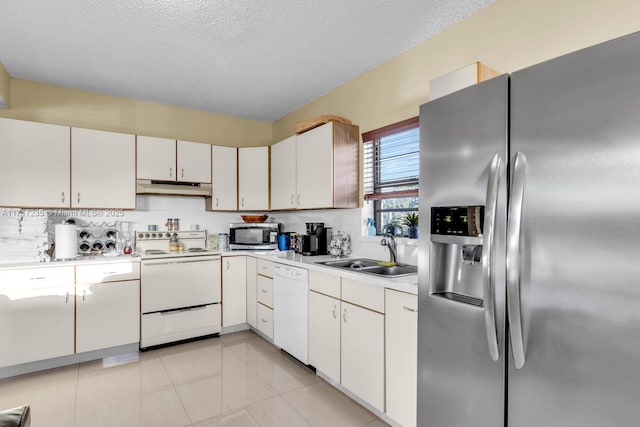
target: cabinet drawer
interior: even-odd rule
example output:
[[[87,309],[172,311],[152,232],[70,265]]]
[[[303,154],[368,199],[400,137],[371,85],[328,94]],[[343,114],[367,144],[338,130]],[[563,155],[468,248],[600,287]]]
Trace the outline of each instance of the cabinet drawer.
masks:
[[[87,265],[81,265],[76,267],[76,284],[83,284],[120,281],[135,280],[140,279],[140,264],[137,262],[127,262],[123,263],[106,263]]]
[[[309,289],[335,298],[341,298],[341,276],[333,275],[312,270],[309,270]]]
[[[257,301],[273,309],[273,279],[257,275],[257,286],[258,290]]]
[[[257,309],[257,316],[258,330],[263,333],[271,339],[273,339],[273,310],[265,305],[259,303]]]
[[[344,278],[342,280],[342,300],[382,313],[385,313],[385,298],[384,287],[372,285],[366,283]]]
[[[74,266],[63,266],[65,267],[41,268],[37,268],[15,269],[0,271],[0,283],[8,285],[23,285],[36,286],[51,285],[74,284]]]
[[[273,263],[274,262],[261,259],[257,259],[257,273],[260,275],[272,278],[273,276]]]

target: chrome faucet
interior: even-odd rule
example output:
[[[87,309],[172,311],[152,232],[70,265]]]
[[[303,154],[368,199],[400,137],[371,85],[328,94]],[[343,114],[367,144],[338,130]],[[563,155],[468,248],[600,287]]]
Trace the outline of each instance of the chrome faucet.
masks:
[[[385,237],[384,236],[379,244],[388,248],[390,256],[390,263],[397,264],[397,247],[395,239],[392,234],[388,232]]]

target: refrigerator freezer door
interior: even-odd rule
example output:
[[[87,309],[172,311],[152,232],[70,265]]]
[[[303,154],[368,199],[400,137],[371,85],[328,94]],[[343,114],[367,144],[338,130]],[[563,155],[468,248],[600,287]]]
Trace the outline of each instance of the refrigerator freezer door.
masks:
[[[640,246],[639,242],[640,204],[640,33],[629,36],[579,51],[514,73],[511,80],[511,161],[519,151],[526,156],[520,233],[519,270],[513,273],[518,279],[522,315],[523,363],[518,370],[511,356],[508,368],[508,427],[589,427],[637,425],[640,418]]]
[[[420,109],[420,190],[421,242],[419,260],[419,293],[418,424],[422,426],[464,426],[489,427],[502,426],[504,421],[505,348],[505,264],[506,203],[507,119],[508,76],[503,75],[425,104]],[[428,238],[431,228],[431,207],[459,207],[484,208],[484,232],[490,231],[486,219],[495,212],[494,231],[490,238],[480,236],[466,237],[439,235]],[[454,219],[459,225],[471,220],[462,209],[452,208],[450,212],[464,212]],[[491,209],[491,192],[496,195],[496,210]],[[497,172],[497,179],[491,179],[493,170]],[[446,213],[442,219],[445,224],[448,220]],[[491,283],[483,280],[490,275]]]

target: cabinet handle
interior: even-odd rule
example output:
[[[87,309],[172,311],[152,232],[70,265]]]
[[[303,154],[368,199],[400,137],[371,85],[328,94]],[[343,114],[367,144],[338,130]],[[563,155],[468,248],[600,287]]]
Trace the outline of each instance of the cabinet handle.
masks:
[[[300,203],[300,195],[297,195],[297,204],[299,207]]]
[[[264,323],[268,323],[268,321],[266,319],[262,318],[261,317],[261,321]]]
[[[173,171],[171,167],[168,169],[170,170],[169,177],[172,177],[173,173]]]
[[[413,308],[407,306],[403,306],[403,309],[406,311],[413,312],[417,312],[417,309],[413,309]]]
[[[42,280],[46,278],[46,276],[40,276],[36,277],[31,277],[30,280]]]
[[[343,311],[343,317],[342,315],[344,323],[347,323],[347,311],[346,307]]]
[[[65,298],[65,303],[68,303],[69,301],[69,293],[67,290]]]
[[[109,271],[111,272],[103,272],[103,275],[110,275],[118,273],[115,271]]]
[[[219,200],[217,196],[216,198],[216,207],[220,206],[219,205]]]
[[[87,290],[83,289],[83,293],[82,300],[84,303],[86,295],[86,291]]]
[[[266,293],[265,294],[269,292],[265,289],[262,289],[262,293]]]
[[[244,196],[241,200],[241,206],[244,207]]]
[[[81,197],[80,199],[80,194],[78,191],[77,196],[77,202],[79,205],[80,201]]]
[[[184,178],[184,168],[181,168],[181,178]]]
[[[294,200],[294,196],[292,193],[290,200],[291,205],[293,206],[295,205]]]
[[[338,318],[337,317],[337,315],[336,311],[337,305],[334,304],[332,312],[334,319]]]
[[[230,266],[228,259],[226,262],[226,269],[229,270]]]
[[[61,195],[61,202],[64,203],[65,201],[65,192],[62,192]]]

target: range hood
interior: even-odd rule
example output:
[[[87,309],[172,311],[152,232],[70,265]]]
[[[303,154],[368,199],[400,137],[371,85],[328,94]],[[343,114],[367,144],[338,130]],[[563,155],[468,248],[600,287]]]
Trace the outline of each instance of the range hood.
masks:
[[[212,185],[207,183],[196,183],[169,181],[162,181],[138,179],[136,182],[136,193],[141,194],[179,195],[188,196],[212,196]]]

